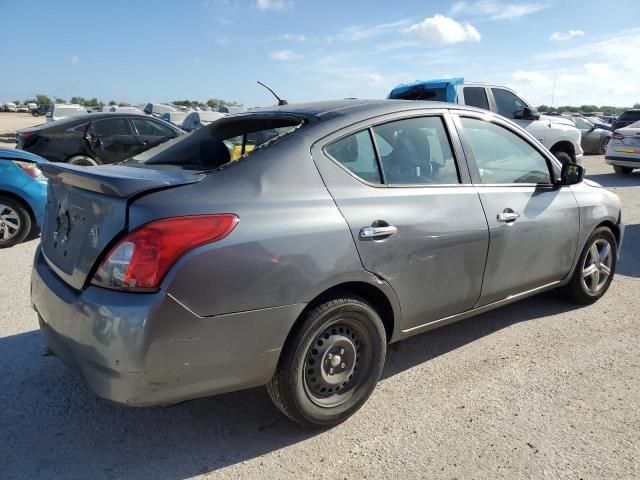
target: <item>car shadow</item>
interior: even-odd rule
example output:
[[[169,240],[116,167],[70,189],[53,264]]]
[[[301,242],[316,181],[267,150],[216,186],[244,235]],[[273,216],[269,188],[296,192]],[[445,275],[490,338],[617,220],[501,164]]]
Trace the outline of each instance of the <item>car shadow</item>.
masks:
[[[8,143],[15,144],[16,142],[16,138],[15,133],[1,133],[0,136],[0,143]]]
[[[587,175],[587,178],[596,182],[605,187],[611,188],[620,187],[635,187],[640,186],[640,170],[635,170],[630,174],[615,174],[613,171],[609,174],[601,174]]]
[[[625,226],[625,229],[622,248],[616,268],[616,274],[633,277],[640,277],[640,252],[638,248],[640,244],[640,224],[630,224]],[[623,213],[623,220],[624,218],[624,211]]]
[[[302,429],[282,416],[271,403],[264,388],[260,388],[192,401],[166,408],[127,408],[98,399],[88,389],[78,374],[65,367],[54,357],[45,357],[40,332],[33,331],[0,339],[0,363],[6,373],[0,376],[0,443],[2,447],[4,478],[22,477],[109,478],[135,478],[176,479],[214,471],[287,447],[324,433]],[[549,293],[390,345],[383,380],[514,324],[564,312],[576,307]]]

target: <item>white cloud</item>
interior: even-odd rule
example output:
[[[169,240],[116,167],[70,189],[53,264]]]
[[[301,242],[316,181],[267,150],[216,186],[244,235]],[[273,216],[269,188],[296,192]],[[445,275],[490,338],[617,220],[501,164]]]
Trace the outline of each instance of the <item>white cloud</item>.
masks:
[[[386,34],[395,34],[401,28],[412,22],[408,19],[402,19],[397,21],[374,25],[352,25],[344,28],[337,34],[327,36],[325,40],[329,43],[332,43],[336,41],[347,41],[352,42],[359,41]]]
[[[555,77],[555,90],[554,101],[555,105],[578,105],[587,104],[625,106],[631,105],[640,99],[640,87],[636,79],[640,77],[640,65],[637,61],[637,53],[640,49],[640,27],[582,43],[579,47],[562,49],[533,56],[527,62],[534,67],[526,71],[520,70],[510,75],[506,82],[535,104],[550,104]]]
[[[284,0],[257,0],[256,6],[261,10],[284,10],[288,7]]]
[[[70,59],[70,60],[72,64],[78,64],[80,61],[80,57],[77,55],[72,55]]]
[[[453,44],[467,41],[478,42],[481,40],[481,35],[475,27],[468,23],[460,23],[452,18],[437,14],[432,17],[427,17],[422,21],[412,25],[405,30],[425,40],[438,44]]]
[[[288,41],[302,42],[306,42],[307,41],[307,37],[305,35],[301,34],[296,34],[284,33],[278,37],[278,39]]]
[[[476,1],[459,1],[454,4],[448,13],[452,15],[482,16],[490,20],[503,20],[512,19],[532,14],[545,8],[544,4],[535,2],[513,3],[508,3],[495,0],[480,0]]]
[[[272,51],[269,55],[271,59],[278,61],[290,61],[302,58],[302,55],[298,54],[290,49],[274,51]]]
[[[550,40],[555,41],[566,41],[576,37],[584,36],[585,32],[581,30],[570,30],[566,32],[555,32],[550,35]]]

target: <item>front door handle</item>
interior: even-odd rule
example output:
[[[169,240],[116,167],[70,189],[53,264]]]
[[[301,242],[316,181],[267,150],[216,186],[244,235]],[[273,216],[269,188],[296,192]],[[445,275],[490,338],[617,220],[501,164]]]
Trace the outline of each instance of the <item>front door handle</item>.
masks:
[[[363,227],[360,231],[360,238],[374,238],[387,237],[393,235],[398,231],[397,227],[393,226],[384,226],[376,227],[371,226],[367,227]]]
[[[513,222],[519,218],[520,214],[510,209],[506,209],[502,212],[497,214],[497,221],[499,222],[503,222],[508,223]]]

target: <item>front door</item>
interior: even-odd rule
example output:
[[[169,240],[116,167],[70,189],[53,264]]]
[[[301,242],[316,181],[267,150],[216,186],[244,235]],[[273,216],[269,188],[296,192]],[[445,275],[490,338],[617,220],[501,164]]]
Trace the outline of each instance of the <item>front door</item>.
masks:
[[[487,225],[477,191],[469,182],[467,167],[456,160],[451,147],[458,137],[449,137],[443,114],[388,121],[368,128],[356,127],[346,136],[330,138],[325,144],[314,149],[314,156],[327,186],[350,229],[364,268],[386,281],[393,287],[401,303],[404,331],[472,308],[479,298],[488,244]],[[462,158],[459,146],[456,150]]]
[[[459,123],[470,163],[471,173],[478,188],[489,226],[490,244],[479,307],[516,294],[560,281],[569,273],[576,253],[579,230],[579,214],[577,202],[569,187],[559,187],[554,179],[557,175],[553,167],[551,158],[541,152],[515,130],[499,121],[492,123],[479,116],[465,116],[461,115]]]

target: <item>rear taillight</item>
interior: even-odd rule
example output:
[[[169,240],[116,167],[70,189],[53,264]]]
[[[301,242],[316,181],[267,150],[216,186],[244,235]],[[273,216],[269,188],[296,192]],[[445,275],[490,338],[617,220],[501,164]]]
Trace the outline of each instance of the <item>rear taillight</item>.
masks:
[[[223,239],[234,229],[240,219],[234,214],[212,214],[168,218],[148,223],[134,230],[113,247],[101,264],[92,281],[94,285],[112,289],[136,291],[152,291],[157,290],[167,272],[183,255],[197,247]]]
[[[36,164],[30,162],[26,162],[17,160],[12,161],[19,167],[28,175],[36,180],[45,181],[47,180],[40,169],[38,168]]]
[[[613,132],[611,136],[612,139],[619,140],[624,138],[625,137],[621,134],[617,132]]]

